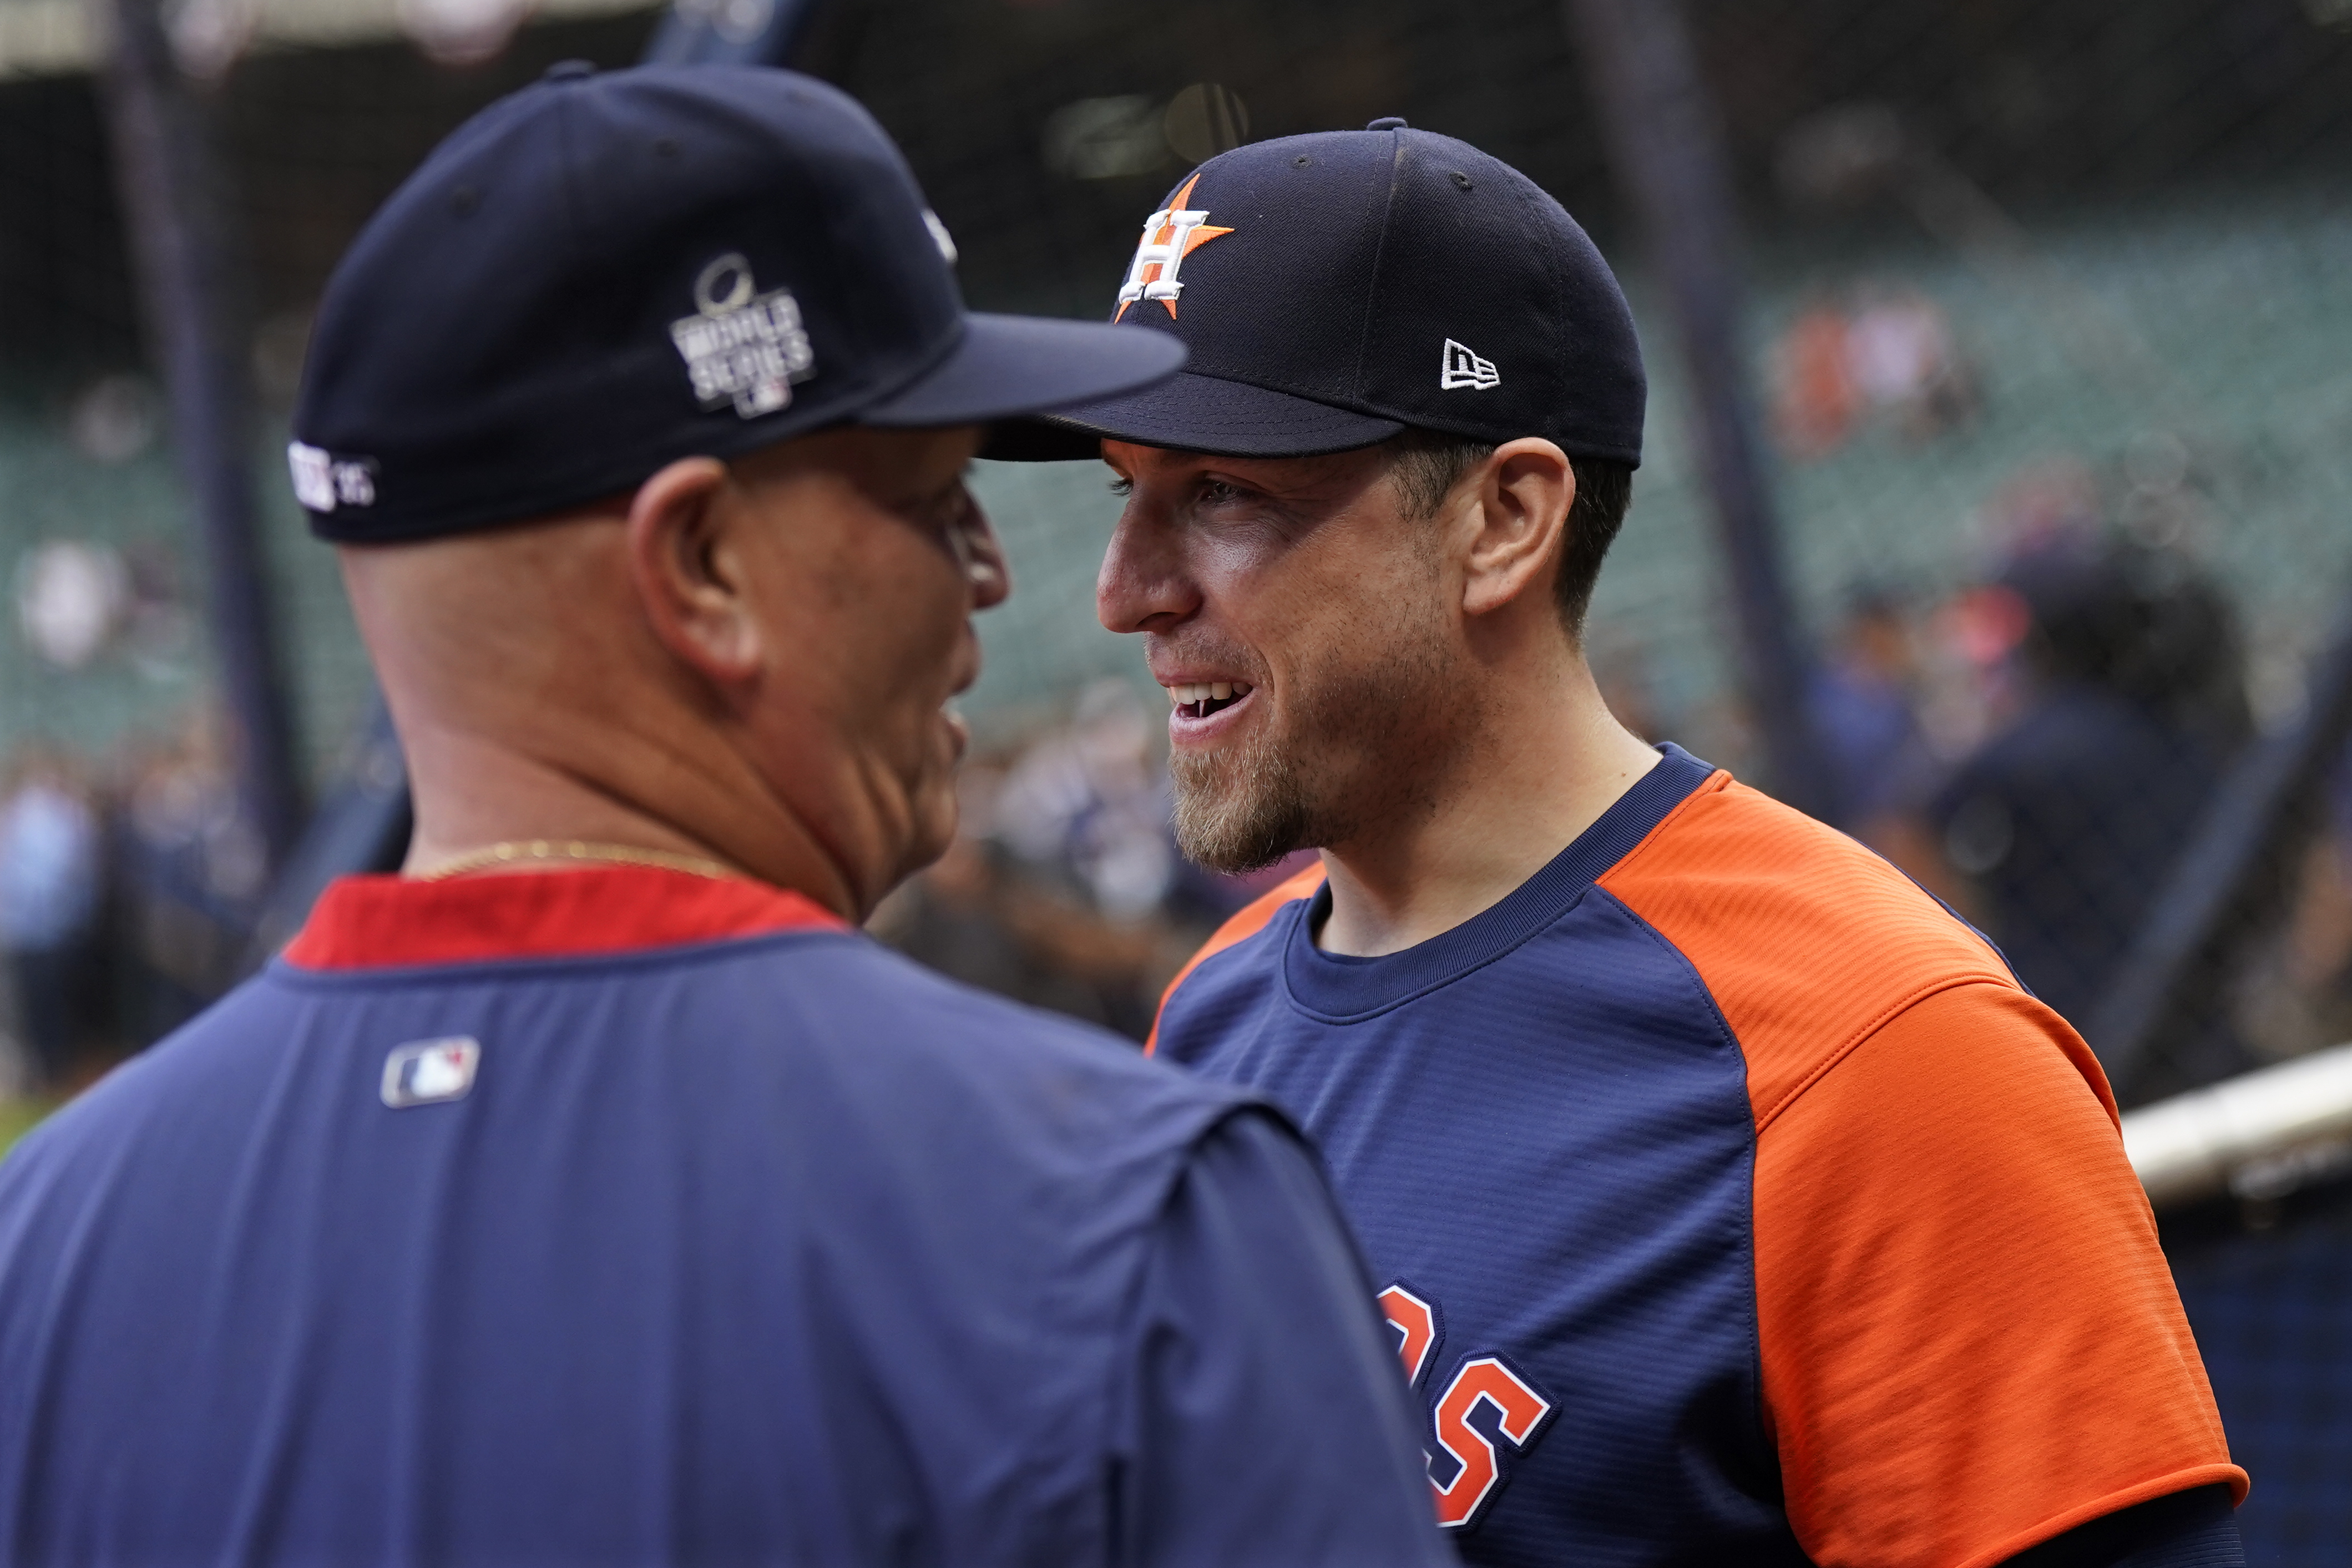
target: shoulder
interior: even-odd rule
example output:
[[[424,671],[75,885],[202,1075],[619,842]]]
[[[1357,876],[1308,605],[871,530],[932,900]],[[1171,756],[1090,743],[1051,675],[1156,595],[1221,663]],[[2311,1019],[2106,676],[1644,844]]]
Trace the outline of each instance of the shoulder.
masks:
[[[1247,1092],[1142,1059],[1130,1039],[961,985],[858,933],[789,933],[620,957],[524,961],[328,975],[276,965],[116,1072],[29,1135],[17,1152],[30,1164],[146,1163],[164,1146],[207,1141],[199,1131],[257,1124],[298,1084],[309,1107],[370,1114],[389,1045],[446,1034],[480,1033],[499,1058],[555,1071],[593,1047],[601,1085],[678,1121],[760,1142],[788,1126],[814,1136],[918,1142],[955,1127],[955,1148],[977,1159],[991,1149],[1017,1166],[1147,1173],[1168,1165],[1227,1115],[1260,1103]]]
[[[803,1115],[806,1100],[793,1088],[805,1085],[877,1139],[924,1138],[950,1124],[969,1131],[971,1145],[1002,1145],[1014,1163],[1142,1170],[1178,1153],[1224,1116],[1256,1100],[1244,1090],[1210,1082],[1142,1058],[1133,1041],[1076,1020],[978,990],[930,970],[861,933],[787,933],[717,945],[646,966],[635,997],[631,974],[591,965],[583,977],[595,994],[580,998],[571,1010],[610,1017],[620,1008],[694,1034],[709,1067],[696,1083],[702,1099],[748,1092],[788,1117]]]
[[[27,1131],[0,1163],[0,1258],[5,1258],[17,1230],[36,1211],[54,1221],[79,1210],[125,1167],[155,1160],[250,1110],[267,1091],[268,1042],[282,1038],[283,1012],[274,1005],[265,981],[248,980],[168,1037],[120,1065]]]
[[[928,1068],[951,1080],[1045,1078],[1084,1079],[1111,1100],[1171,1108],[1181,1102],[1213,1112],[1246,1100],[1242,1092],[1202,1081],[1141,1056],[1132,1041],[1080,1021],[972,989],[869,941],[841,955],[854,973],[856,995],[843,1018],[864,1037],[890,1039],[890,1047],[923,1058]]]
[[[1681,953],[1703,983],[1747,1058],[1751,1098],[1759,1127],[1868,1035],[1922,999],[1956,987],[1983,984],[2022,994],[2004,961],[1990,944],[1890,864],[1845,836],[1719,773],[1675,809],[1597,883]]]
[[[1205,963],[1259,937],[1285,907],[1312,898],[1322,887],[1326,874],[1319,861],[1280,884],[1229,918],[1179,971],[1163,993],[1159,1016],[1145,1047],[1146,1055],[1155,1054],[1160,1045],[1160,1026],[1166,1020],[1169,1005]]]

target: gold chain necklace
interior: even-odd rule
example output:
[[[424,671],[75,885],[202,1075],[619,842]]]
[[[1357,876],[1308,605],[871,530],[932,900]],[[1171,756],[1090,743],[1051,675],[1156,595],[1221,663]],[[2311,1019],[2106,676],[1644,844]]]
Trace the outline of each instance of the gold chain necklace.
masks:
[[[718,861],[680,853],[621,845],[574,840],[504,841],[467,852],[408,875],[411,880],[437,881],[473,871],[520,861],[570,860],[648,866],[718,879],[735,879],[743,874]]]

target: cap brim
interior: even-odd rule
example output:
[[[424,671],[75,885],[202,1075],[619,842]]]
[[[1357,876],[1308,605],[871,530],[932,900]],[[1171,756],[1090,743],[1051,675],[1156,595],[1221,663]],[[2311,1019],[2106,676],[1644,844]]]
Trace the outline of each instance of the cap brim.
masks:
[[[1333,406],[1297,395],[1192,372],[1184,372],[1138,391],[1061,410],[1046,417],[1021,419],[999,427],[985,455],[1016,460],[1051,460],[1097,455],[1103,438],[1221,456],[1272,458],[1309,456],[1367,447],[1404,430],[1403,423]]]
[[[1184,361],[1184,346],[1168,334],[1097,323],[974,312],[966,314],[962,337],[947,357],[906,388],[857,414],[856,423],[888,427],[919,427],[985,423],[1085,405],[1150,385],[1177,370]]]

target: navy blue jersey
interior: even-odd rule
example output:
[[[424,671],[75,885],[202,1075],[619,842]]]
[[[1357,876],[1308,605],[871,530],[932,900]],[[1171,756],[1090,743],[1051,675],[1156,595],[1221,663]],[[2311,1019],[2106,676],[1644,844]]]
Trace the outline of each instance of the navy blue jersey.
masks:
[[[1445,1559],[1368,1283],[1311,1159],[1286,1122],[1249,1097],[1140,1060],[1108,1037],[955,987],[772,889],[620,868],[425,884],[362,878],[337,885],[286,959],[35,1131],[0,1170],[0,1558],[11,1563],[1426,1563]]]
[[[1155,1042],[1160,1056],[1274,1097],[1317,1139],[1375,1270],[1404,1373],[1423,1399],[1430,1488],[1465,1558],[1488,1564],[1851,1564],[1879,1568],[1981,1568],[2146,1500],[2224,1484],[2242,1491],[2095,1059],[2063,1021],[2020,989],[1994,951],[1892,868],[1845,838],[1674,751],[1549,867],[1483,914],[1404,952],[1362,960],[1321,952],[1313,937],[1330,899],[1317,868],[1239,915],[1168,993]]]

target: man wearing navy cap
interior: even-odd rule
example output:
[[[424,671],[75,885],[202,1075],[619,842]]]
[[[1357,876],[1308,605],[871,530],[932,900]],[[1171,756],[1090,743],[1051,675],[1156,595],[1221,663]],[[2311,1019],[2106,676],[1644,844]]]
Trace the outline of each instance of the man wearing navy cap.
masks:
[[[1002,558],[961,477],[988,422],[1147,386],[1181,361],[1173,341],[1101,327],[966,314],[949,270],[950,242],[879,128],[832,89],[779,71],[717,68],[557,72],[457,132],[370,223],[327,289],[295,418],[292,477],[316,531],[333,542],[410,762],[418,824],[404,875],[340,881],[268,971],[40,1128],[0,1170],[0,1556],[11,1563],[1430,1563],[1445,1558],[1365,1276],[1298,1135],[1255,1098],[1139,1061],[1107,1037],[961,990],[884,952],[854,929],[889,887],[947,842],[961,727],[944,706],[977,672],[970,615],[1005,595]]]
[[[1868,852],[1672,747],[1650,748],[1609,714],[1581,654],[1582,618],[1641,455],[1645,381],[1631,317],[1607,265],[1568,214],[1519,174],[1469,146],[1393,121],[1242,147],[1202,165],[1146,221],[1112,310],[1122,329],[1185,343],[1182,373],[1028,427],[1026,456],[1101,452],[1128,500],[1097,582],[1102,623],[1140,635],[1169,697],[1179,837],[1194,858],[1234,871],[1318,847],[1321,862],[1234,920],[1169,990],[1155,1035],[1158,1055],[1274,1097],[1316,1136],[1373,1264],[1403,1373],[1423,1402],[1429,1489],[1465,1559],[1484,1563],[2203,1564],[2241,1562],[2231,1507],[2242,1491],[2095,1062],[2068,1026],[2021,989],[1991,947]]]

